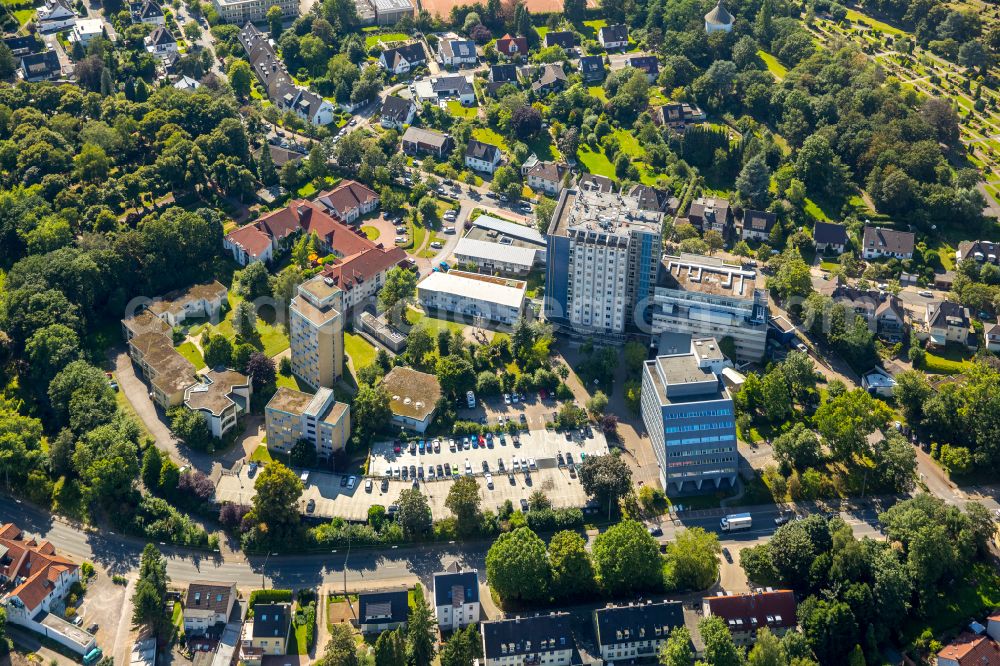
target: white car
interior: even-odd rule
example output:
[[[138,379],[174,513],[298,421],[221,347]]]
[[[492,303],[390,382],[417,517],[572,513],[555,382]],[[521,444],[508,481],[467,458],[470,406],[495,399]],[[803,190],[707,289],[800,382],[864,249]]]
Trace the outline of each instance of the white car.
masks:
[[[352,476],[350,478],[349,476],[347,487],[352,490],[355,486],[357,482],[357,477],[353,476]]]
[[[491,474],[486,472],[485,476],[487,487],[492,490],[494,486],[493,482],[493,478]]]
[[[511,404],[511,398],[510,394],[506,393],[504,393],[503,398],[504,398],[504,402],[507,406]]]
[[[466,475],[472,475],[472,469],[471,464],[468,458],[466,458],[465,461],[465,471]]]
[[[512,470],[516,472],[520,470],[520,464],[517,458],[512,458],[511,467]]]
[[[395,239],[395,243],[397,244],[401,244],[406,242],[406,237],[402,236],[396,236]]]
[[[435,241],[430,244],[430,247],[434,249],[440,249],[444,246],[439,242]]]
[[[932,298],[933,297],[933,293],[931,291],[927,290],[923,290],[918,292],[918,295],[922,297],[928,298]]]
[[[454,439],[449,439],[449,449],[452,453],[456,451],[456,444]]]
[[[529,458],[528,463],[528,465],[531,470],[535,470],[537,469],[536,462],[534,458]]]

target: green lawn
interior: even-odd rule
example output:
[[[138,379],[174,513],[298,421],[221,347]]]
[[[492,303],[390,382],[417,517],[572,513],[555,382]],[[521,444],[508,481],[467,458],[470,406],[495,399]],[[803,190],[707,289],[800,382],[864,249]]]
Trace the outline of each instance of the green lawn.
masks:
[[[577,153],[578,160],[582,163],[586,171],[594,174],[601,175],[611,178],[616,178],[614,166],[608,159],[603,152],[594,152],[587,144],[581,144]]]
[[[967,370],[971,365],[969,351],[957,345],[949,345],[943,350],[927,350],[925,363],[923,368],[926,372],[936,374],[959,374]]]
[[[621,150],[626,153],[631,157],[640,158],[644,156],[644,151],[633,133],[629,131],[619,129],[614,132],[615,137],[618,139]]]
[[[445,328],[451,331],[461,332],[468,327],[458,322],[441,320],[425,314],[425,313],[411,306],[407,308],[407,319],[411,325],[415,325],[423,321],[434,333]]]
[[[317,191],[315,187],[312,183],[313,182],[309,182],[304,185],[300,187],[297,191],[298,196],[302,198],[308,198],[314,195]]]
[[[295,622],[294,641],[289,641],[286,651],[287,654],[294,654],[303,655],[308,654],[308,644],[306,638],[306,624],[296,624]]]
[[[259,318],[256,323],[257,339],[248,341],[263,352],[268,356],[272,357],[289,348],[289,341],[287,335],[280,327],[268,323]],[[232,321],[236,306],[242,299],[231,291],[228,297],[230,307],[223,321],[217,326],[206,323],[193,327],[190,331],[192,335],[200,336],[207,327],[213,335],[222,335],[231,341],[236,339],[236,334],[232,326]]]
[[[195,369],[198,370],[207,367],[201,353],[195,345],[191,341],[186,341],[175,348],[184,358],[185,358],[194,365]]]
[[[586,39],[592,39],[596,41],[599,29],[608,25],[607,21],[603,19],[596,19],[598,20],[583,21],[582,27],[577,25],[578,32]]]
[[[300,382],[292,373],[286,376],[279,373],[276,376],[276,386],[288,388],[299,391],[310,393],[314,391],[313,389],[303,382]]]
[[[769,71],[779,80],[784,78],[787,73],[787,68],[782,65],[774,56],[762,50],[758,50],[757,54],[764,63]]]
[[[359,370],[373,363],[376,357],[376,350],[373,345],[361,336],[354,334],[344,332],[344,344],[345,352],[353,362],[355,370]]]
[[[863,23],[877,30],[896,36],[904,36],[908,34],[904,31],[894,27],[886,23],[877,20],[854,10],[848,9],[846,14],[849,21]]]
[[[503,151],[507,152],[508,148],[504,138],[498,133],[492,129],[488,128],[475,128],[472,132],[472,137],[483,142],[499,146]]]
[[[469,107],[463,106],[458,100],[449,100],[447,103],[447,107],[449,114],[455,117],[465,119],[472,119],[477,117],[478,113],[478,107]]]
[[[35,13],[35,9],[22,9],[20,10],[15,10],[13,13],[14,18],[18,22],[20,26],[24,26],[27,22],[31,20]]]
[[[1000,605],[1000,577],[989,565],[980,563],[974,566],[968,577],[952,586],[940,597],[927,615],[928,620],[922,620],[914,616],[902,629],[903,644],[908,645],[926,629],[930,629],[934,636],[938,637],[947,632],[958,632],[970,618],[979,617]]]
[[[366,50],[370,50],[374,46],[380,42],[390,42],[409,41],[409,36],[404,33],[383,33],[365,36],[365,44]]]
[[[598,85],[599,86],[591,86],[587,88],[588,93],[592,96],[596,97],[603,102],[607,102],[608,100],[605,91],[602,86]]]
[[[820,206],[812,200],[806,197],[804,209],[807,215],[810,215],[814,220],[826,222],[830,221],[830,219]]]
[[[250,461],[261,463],[269,463],[274,461],[266,445],[258,445],[254,450],[250,457]]]
[[[368,239],[374,241],[378,240],[381,234],[380,232],[376,227],[368,225],[363,225],[361,229]]]

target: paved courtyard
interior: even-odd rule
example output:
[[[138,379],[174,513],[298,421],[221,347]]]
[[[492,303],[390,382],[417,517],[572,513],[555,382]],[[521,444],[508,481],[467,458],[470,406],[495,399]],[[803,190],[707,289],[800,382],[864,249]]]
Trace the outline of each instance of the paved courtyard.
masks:
[[[300,501],[304,514],[310,499],[315,502],[311,515],[322,518],[342,517],[354,521],[366,521],[369,507],[377,504],[387,506],[394,504],[401,490],[414,486],[409,466],[423,468],[423,479],[418,473],[416,486],[427,496],[435,519],[451,515],[445,507],[445,502],[457,469],[460,475],[466,475],[465,460],[469,461],[470,470],[479,485],[484,509],[496,509],[509,499],[517,507],[535,491],[542,490],[556,508],[583,507],[588,500],[578,478],[573,478],[567,466],[558,466],[558,453],[571,454],[573,462],[579,464],[585,457],[608,453],[607,443],[602,433],[594,431],[590,437],[569,439],[565,434],[542,430],[520,433],[520,446],[515,446],[509,435],[502,445],[497,437],[492,445],[466,449],[451,451],[447,439],[439,443],[439,452],[410,453],[408,447],[397,454],[391,441],[378,443],[373,448],[369,467],[372,477],[356,477],[353,487],[342,485],[345,475],[313,471],[309,473],[307,486]],[[254,494],[254,480],[247,465],[232,473],[223,474],[216,485],[216,501],[249,504]],[[453,474],[442,479],[437,476],[438,464],[443,470],[446,462]],[[527,474],[521,470],[522,460],[536,464]],[[482,466],[486,461],[493,481],[491,489]],[[390,470],[399,467],[401,472],[390,480],[383,479]],[[510,474],[515,457],[519,471]],[[403,481],[401,467],[407,467],[407,479]],[[499,462],[502,458],[506,472],[499,472]],[[366,489],[368,478],[372,481],[371,490]],[[433,480],[428,469],[434,465]]]

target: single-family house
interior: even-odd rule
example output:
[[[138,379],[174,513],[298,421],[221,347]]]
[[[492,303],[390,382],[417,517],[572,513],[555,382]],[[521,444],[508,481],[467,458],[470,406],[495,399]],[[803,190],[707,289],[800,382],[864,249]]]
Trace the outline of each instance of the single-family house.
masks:
[[[646,73],[647,79],[650,84],[654,83],[659,75],[659,62],[657,56],[648,54],[637,54],[628,56],[625,60],[626,65],[642,71]]]
[[[239,660],[250,666],[259,666],[265,656],[286,654],[291,624],[292,609],[289,603],[258,603],[253,607],[254,617],[243,624]]]
[[[516,617],[481,623],[481,631],[483,643],[484,666],[508,666],[516,664],[544,664],[548,666],[567,666],[571,665],[574,646],[569,613],[554,612],[528,617]]]
[[[359,631],[363,634],[371,634],[406,626],[409,614],[408,592],[406,587],[394,590],[358,594],[357,606],[358,606],[357,624]]]
[[[950,343],[956,343],[971,347],[976,347],[975,333],[971,325],[971,316],[968,308],[950,301],[944,300],[926,304],[925,328],[917,328],[918,337],[922,336],[927,339],[930,345],[937,346],[944,346]]]
[[[432,422],[438,402],[442,394],[440,385],[434,375],[417,371],[405,366],[396,366],[382,379],[383,385],[390,397],[391,423],[396,426],[423,433]]]
[[[1000,320],[987,326],[986,326],[984,331],[987,351],[988,350],[995,353],[1000,353]]]
[[[777,215],[773,212],[745,209],[742,221],[742,231],[741,236],[743,240],[750,240],[767,241],[774,226],[777,221]]]
[[[711,197],[699,197],[689,206],[688,219],[690,223],[703,231],[713,230],[717,231],[725,237],[732,220],[732,214],[728,200]]]
[[[911,232],[906,232],[880,227],[864,226],[862,256],[866,259],[888,258],[907,259],[912,258],[915,242],[915,234]]]
[[[584,81],[589,82],[601,81],[606,77],[606,71],[603,56],[597,55],[587,55],[581,57],[579,63],[580,74]]]
[[[569,169],[566,165],[553,162],[538,161],[526,172],[527,184],[532,190],[543,193],[556,198],[561,190],[565,176]]]
[[[454,146],[454,142],[450,135],[433,130],[411,127],[407,128],[401,139],[401,144],[403,152],[410,155],[421,154],[430,154],[438,158],[444,157]]]
[[[521,57],[527,57],[529,50],[527,39],[524,37],[514,37],[509,34],[505,34],[502,38],[496,40],[495,47],[499,54],[509,59],[513,59]]]
[[[158,26],[152,33],[146,37],[144,41],[147,51],[162,58],[174,53],[178,53],[178,45],[176,40],[168,29],[163,26]]]
[[[63,0],[45,0],[45,5],[37,9],[37,25],[39,32],[46,33],[61,31],[71,28],[77,20],[77,13]]]
[[[624,605],[610,605],[593,611],[593,621],[596,644],[605,663],[631,662],[635,660],[655,658],[661,647],[668,639],[673,628],[684,626],[683,604],[679,601],[667,601],[657,602],[641,601]]]
[[[189,584],[184,605],[183,616],[184,633],[188,636],[201,635],[217,625],[227,623],[238,595],[235,583],[203,582],[195,582]]]
[[[459,75],[438,77],[431,80],[431,89],[434,95],[438,100],[447,99],[456,99],[464,106],[471,106],[475,104],[476,99],[474,87],[470,76]]]
[[[144,24],[157,26],[161,26],[165,25],[165,15],[160,5],[153,0],[142,0],[144,1],[130,3],[130,13],[131,19],[134,24]]]
[[[543,66],[539,78],[533,82],[531,88],[537,94],[546,94],[560,90],[565,86],[567,79],[565,72],[561,63],[551,63]]]
[[[572,31],[550,31],[545,34],[543,42],[545,47],[559,46],[568,52],[576,48],[576,34]]]
[[[697,105],[686,103],[670,103],[653,110],[653,121],[682,133],[688,125],[704,121],[706,117],[703,111]]]
[[[101,19],[77,19],[68,38],[70,42],[78,42],[86,49],[94,39],[104,36],[104,27]]]
[[[898,297],[886,292],[876,291],[864,291],[845,285],[838,285],[833,291],[831,295],[834,302],[847,306],[854,313],[863,317],[869,325],[870,330],[882,337],[891,338],[901,338],[905,331],[906,321],[905,311]]]
[[[661,212],[671,215],[676,213],[680,202],[670,191],[656,188],[639,183],[633,186],[628,195],[636,201],[640,210],[655,212]]]
[[[610,50],[628,47],[629,37],[629,31],[627,26],[623,24],[615,24],[601,27],[598,33],[598,41],[605,50]]]
[[[440,40],[438,49],[439,59],[442,65],[448,67],[460,67],[464,65],[474,65],[478,62],[476,43],[470,40],[454,38]]]
[[[182,75],[173,83],[173,87],[178,90],[192,92],[201,87],[201,83],[198,80],[186,75]],[[275,154],[275,148],[283,150],[280,146],[272,146],[272,159]],[[275,162],[275,166],[280,166],[276,160]],[[290,160],[284,159],[282,164]]]
[[[1000,647],[990,636],[977,635],[970,632],[964,632],[947,645],[943,647],[937,655],[937,666],[1000,666]]]
[[[977,240],[975,241],[963,241],[959,243],[956,253],[956,258],[958,262],[968,259],[972,259],[979,263],[988,263],[997,264],[1000,256],[1000,243],[988,241]]]
[[[411,100],[402,98],[395,95],[387,95],[382,105],[380,113],[380,122],[381,126],[387,129],[392,129],[401,130],[404,126],[412,123],[416,112],[416,106]]]
[[[590,173],[583,173],[578,177],[577,186],[581,189],[590,190],[607,194],[615,192],[616,188],[614,181],[607,177]]]
[[[53,50],[37,53],[31,53],[20,57],[19,75],[24,81],[35,82],[56,79],[61,77],[61,66],[57,53]]]
[[[454,563],[444,571],[433,574],[433,593],[435,601],[435,616],[441,630],[456,630],[478,622],[480,618],[480,607],[478,574],[475,569],[464,570]]]
[[[464,162],[467,167],[477,171],[492,174],[500,164],[502,160],[502,155],[500,147],[474,139],[468,141]]]
[[[330,214],[340,221],[350,224],[356,221],[360,217],[376,210],[380,202],[378,194],[370,188],[354,180],[345,180],[332,190],[320,193],[314,201],[319,204]]]
[[[46,47],[45,43],[34,35],[31,34],[23,36],[12,36],[3,38],[3,42],[10,50],[13,56],[19,58],[25,55],[42,52]]]
[[[737,594],[723,594],[718,596],[706,597],[703,601],[703,610],[706,617],[712,615],[719,617],[728,627],[736,644],[742,646],[752,644],[760,627],[768,627],[772,633],[780,636],[797,626],[797,606],[794,592],[790,590],[773,590],[769,589]]]
[[[408,73],[418,66],[426,64],[426,54],[421,43],[415,42],[383,51],[379,58],[379,63],[388,71],[396,76]]]
[[[847,230],[845,226],[841,224],[826,222],[816,222],[813,231],[813,239],[817,252],[824,252],[828,251],[839,255],[845,251],[848,240]]]

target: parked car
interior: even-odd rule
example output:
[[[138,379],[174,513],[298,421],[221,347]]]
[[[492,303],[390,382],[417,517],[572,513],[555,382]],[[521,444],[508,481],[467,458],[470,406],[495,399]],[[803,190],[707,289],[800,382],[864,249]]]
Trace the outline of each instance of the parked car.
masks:
[[[782,513],[774,518],[774,524],[777,526],[781,526],[791,521],[792,517],[789,513]]]
[[[340,486],[342,487],[346,487],[348,482],[348,477],[346,476],[342,476],[340,480]]]
[[[485,472],[489,472],[489,466],[488,461],[483,460],[482,465],[484,473]]]
[[[306,506],[306,512],[311,515],[315,510],[316,503],[314,499],[310,498]]]
[[[451,474],[451,468],[450,463],[444,463],[444,469],[445,475],[450,476]]]
[[[658,537],[663,535],[663,529],[659,526],[655,526],[648,528],[648,531],[651,536]]]
[[[353,489],[355,486],[357,482],[357,477],[353,475],[349,477],[348,481],[347,486],[349,489]]]
[[[373,482],[371,478],[367,478],[365,482],[365,491],[369,493],[371,493],[373,489]]]
[[[436,468],[438,478],[439,477],[440,478],[444,476],[444,472],[449,471],[450,474],[450,471],[446,469],[447,465],[443,468],[441,464],[438,464]]]
[[[487,486],[490,490],[494,488],[493,478],[491,474],[487,473],[486,472],[485,477]]]
[[[467,403],[469,408],[472,409],[476,407],[476,400],[475,395],[473,391],[469,390],[466,395]]]
[[[526,512],[529,510],[529,506],[527,501],[524,497],[520,498],[520,504],[522,512]]]
[[[511,405],[511,398],[510,394],[504,392],[503,397],[505,405]]]
[[[468,458],[466,458],[465,461],[465,471],[466,475],[471,475],[472,473],[472,469],[471,464]]]

